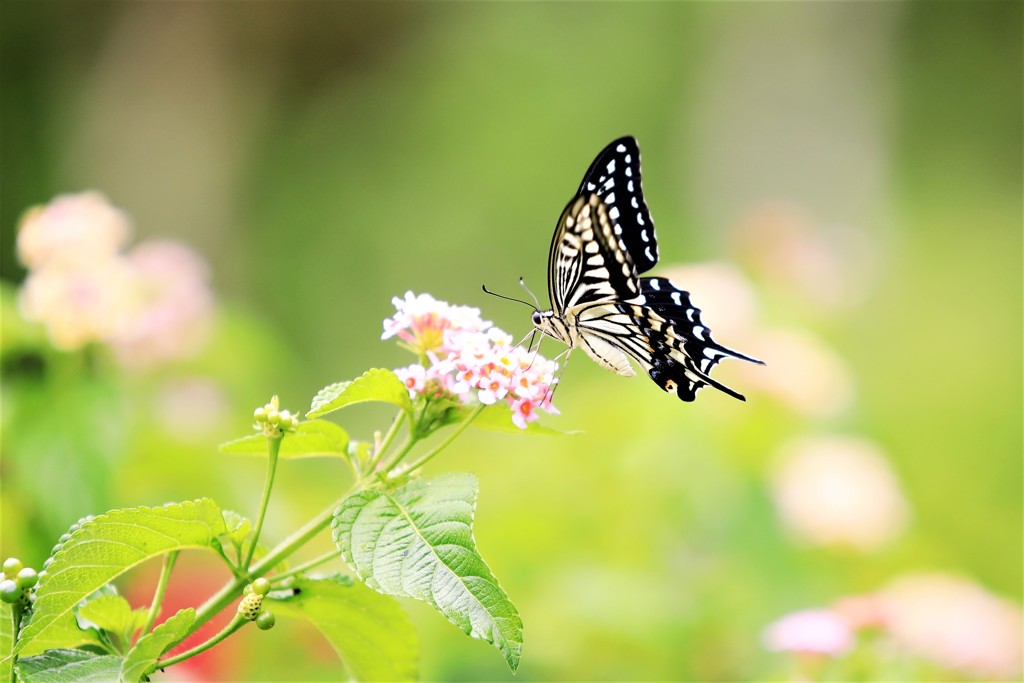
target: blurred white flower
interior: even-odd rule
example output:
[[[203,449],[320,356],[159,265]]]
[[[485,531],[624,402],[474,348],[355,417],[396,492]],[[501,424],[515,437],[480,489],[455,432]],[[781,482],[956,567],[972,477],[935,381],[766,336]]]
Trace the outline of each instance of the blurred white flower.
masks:
[[[511,336],[480,318],[478,309],[451,305],[427,295],[414,296],[410,291],[403,299],[393,298],[397,311],[395,317],[384,321],[384,339],[397,336],[426,359],[427,366],[416,364],[394,370],[414,398],[418,395],[453,397],[464,403],[490,405],[504,400],[513,410],[513,421],[521,430],[538,418],[537,409],[557,413],[551,402],[557,368],[557,363],[512,343]]]
[[[772,651],[835,656],[843,654],[851,647],[853,640],[851,629],[844,619],[837,613],[827,609],[809,609],[791,613],[769,624],[763,634],[763,642],[766,649]]]
[[[155,398],[156,407],[155,414],[161,425],[169,434],[173,434],[183,440],[199,443],[207,441],[212,433],[222,426],[230,411],[229,402],[222,387],[212,380],[204,377],[193,376],[175,379],[167,382],[160,389]]]
[[[20,260],[31,270],[60,264],[102,261],[114,256],[127,242],[131,233],[131,226],[127,217],[121,210],[111,205],[104,195],[98,192],[91,191],[75,194],[58,196],[44,206],[33,207],[26,211],[20,220],[17,237],[17,247]]]
[[[799,539],[812,544],[848,546],[861,551],[873,551],[899,535],[908,524],[909,508],[896,476],[880,449],[871,442],[859,438],[829,436],[799,439],[784,446],[772,473],[770,485],[774,503],[785,527]]]
[[[829,417],[837,415],[850,406],[854,397],[854,384],[851,372],[842,358],[816,337],[806,331],[777,329],[755,333],[744,342],[743,348],[750,349],[759,358],[765,361],[766,366],[737,367],[735,371],[741,378],[742,383],[772,396],[797,413],[813,417]]]
[[[133,271],[120,259],[107,256],[93,261],[76,263],[66,262],[29,273],[19,292],[19,310],[25,319],[43,324],[53,345],[61,350],[74,350],[90,342],[108,339],[124,327],[132,312]]]
[[[201,348],[207,337],[212,321],[213,296],[208,286],[209,272],[207,265],[193,250],[182,244],[170,241],[157,241],[138,245],[127,256],[126,261],[134,271],[134,309],[126,324],[110,340],[119,362],[128,367],[140,368],[189,357]]]
[[[691,294],[691,300],[701,311],[701,319],[726,346],[734,346],[753,329],[757,314],[757,297],[753,286],[747,277],[732,265],[720,262],[673,265],[665,268],[661,273]]]
[[[793,291],[812,303],[825,308],[855,305],[863,300],[874,275],[874,265],[877,260],[871,243],[864,231],[840,226],[821,226],[814,221],[801,206],[784,202],[770,202],[753,207],[741,221],[733,235],[734,243],[741,259],[751,270],[770,285],[780,285]]]
[[[896,580],[879,593],[890,634],[894,641],[908,652],[927,658],[946,668],[974,676],[1005,680],[1018,678],[1022,672],[1024,633],[1024,614],[1020,605],[992,594],[976,583],[966,578],[938,573],[908,575]]]

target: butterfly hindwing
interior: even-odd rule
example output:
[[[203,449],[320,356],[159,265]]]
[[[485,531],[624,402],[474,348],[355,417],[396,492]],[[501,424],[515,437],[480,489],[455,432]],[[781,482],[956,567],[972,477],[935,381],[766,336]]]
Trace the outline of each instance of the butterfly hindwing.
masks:
[[[586,173],[577,192],[577,198],[592,193],[597,194],[604,203],[620,237],[635,266],[637,274],[641,274],[651,269],[658,262],[658,248],[652,220],[643,196],[641,181],[640,152],[635,139],[629,135],[618,139],[607,145],[595,159]]]

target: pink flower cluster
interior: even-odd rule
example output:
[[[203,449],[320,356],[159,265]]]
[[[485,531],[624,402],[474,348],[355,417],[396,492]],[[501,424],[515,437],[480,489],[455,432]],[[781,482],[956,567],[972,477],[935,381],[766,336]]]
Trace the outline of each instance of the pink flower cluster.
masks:
[[[467,404],[491,405],[504,401],[511,407],[515,426],[523,429],[538,417],[538,410],[558,414],[551,400],[556,379],[557,363],[512,343],[512,337],[481,318],[479,309],[461,306],[452,306],[425,294],[417,296],[408,291],[403,299],[395,297],[396,315],[384,321],[383,340],[396,336],[409,348],[421,355],[423,362],[394,370],[413,396],[448,396]]]
[[[24,318],[44,325],[54,347],[70,351],[92,342],[108,343],[122,365],[139,368],[189,356],[204,343],[212,315],[212,301],[207,264],[187,246],[167,241],[143,243],[124,253],[132,231],[130,219],[97,191],[58,196],[47,205],[30,208],[21,218],[17,239],[18,255],[30,271],[19,293],[19,308]]]

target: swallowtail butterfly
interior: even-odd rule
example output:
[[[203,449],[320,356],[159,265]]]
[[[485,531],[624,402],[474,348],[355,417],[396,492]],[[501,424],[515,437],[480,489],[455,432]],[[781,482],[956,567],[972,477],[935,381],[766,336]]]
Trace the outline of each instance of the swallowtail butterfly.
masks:
[[[579,347],[598,364],[623,376],[636,375],[629,358],[638,362],[658,386],[685,401],[692,401],[699,389],[708,384],[742,401],[745,397],[710,377],[709,372],[719,360],[730,357],[761,364],[758,360],[716,343],[687,292],[663,277],[639,277],[658,262],[658,249],[652,220],[642,193],[639,150],[634,137],[624,137],[610,143],[595,159],[560,217],[549,249],[548,282],[551,310],[534,312],[532,322],[539,331],[574,348]]]

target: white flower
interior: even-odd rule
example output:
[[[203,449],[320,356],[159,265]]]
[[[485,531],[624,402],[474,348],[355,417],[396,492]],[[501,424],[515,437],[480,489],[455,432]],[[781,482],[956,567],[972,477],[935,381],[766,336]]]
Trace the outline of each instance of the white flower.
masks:
[[[797,538],[813,544],[849,546],[862,551],[875,550],[899,535],[907,525],[909,507],[894,473],[879,448],[871,442],[862,439],[832,436],[797,440],[785,446],[772,474],[771,489],[776,508],[784,524]]]

